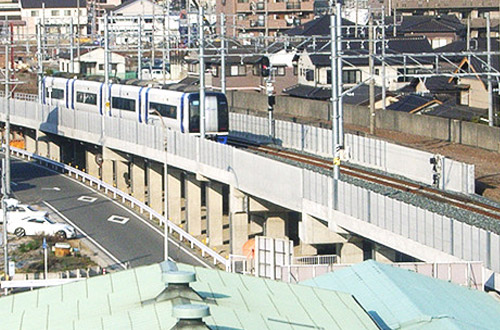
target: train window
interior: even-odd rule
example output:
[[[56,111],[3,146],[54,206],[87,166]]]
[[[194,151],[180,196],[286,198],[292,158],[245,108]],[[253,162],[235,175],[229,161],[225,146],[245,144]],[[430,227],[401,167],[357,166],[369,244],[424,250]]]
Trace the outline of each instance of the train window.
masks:
[[[226,132],[228,131],[229,121],[228,106],[226,96],[222,94],[218,94],[217,96],[218,112],[218,130],[222,132]]]
[[[171,118],[176,119],[177,117],[177,108],[176,106],[158,103],[150,102],[149,105],[150,113],[154,114],[154,110],[158,111],[163,117]]]
[[[64,99],[64,90],[62,89],[53,88],[52,91],[51,98],[56,99]]]
[[[189,104],[189,132],[193,133],[198,132],[200,132],[200,106],[199,97],[198,95],[191,98]]]
[[[112,107],[113,109],[117,109],[129,111],[135,111],[136,109],[135,104],[136,100],[132,99],[117,97],[112,97]]]
[[[77,92],[76,95],[76,102],[81,103],[89,104],[93,105],[97,105],[97,95],[93,93],[79,92]]]

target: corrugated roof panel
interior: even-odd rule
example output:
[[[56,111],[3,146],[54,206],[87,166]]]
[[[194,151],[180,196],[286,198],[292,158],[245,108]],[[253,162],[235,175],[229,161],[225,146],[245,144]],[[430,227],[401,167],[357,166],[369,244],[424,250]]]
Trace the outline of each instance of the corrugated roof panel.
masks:
[[[145,300],[154,297],[158,294],[163,290],[165,286],[162,281],[161,276],[161,271],[159,265],[155,264],[150,266],[145,267],[141,267],[134,269],[137,278],[142,279],[138,289],[141,300]]]
[[[388,328],[418,328],[433,329],[443,325],[448,320],[453,320],[451,328],[467,329],[471,327],[489,329],[498,327],[500,323],[500,304],[486,293],[466,288],[444,281],[432,278],[410,271],[371,261],[359,264],[321,276],[303,283],[312,286],[318,286],[329,289],[347,291],[354,295],[360,303],[378,322],[381,327]]]
[[[90,330],[88,329],[97,330],[104,330],[102,323],[101,317],[87,318],[88,317],[77,320],[74,321],[74,330]]]
[[[171,326],[166,328],[169,329],[175,324],[177,320],[172,316],[171,305],[167,313],[157,314],[153,304],[137,309],[131,310],[128,314],[131,324],[134,329],[160,329],[161,324],[168,324]],[[170,304],[167,301],[166,304]]]
[[[88,298],[90,299],[101,296],[104,294],[112,293],[113,289],[111,278],[112,274],[102,275],[104,276],[95,277],[91,278],[85,281],[84,281],[87,285]]]
[[[81,316],[92,317],[99,317],[105,315],[110,315],[110,307],[107,295],[98,296],[94,293],[92,298],[79,300],[78,304],[79,314],[77,314]]]
[[[62,291],[62,287],[60,286],[55,286],[53,287],[49,287],[45,289],[47,290],[38,290],[38,298],[37,307],[40,309],[45,307],[45,306],[53,304],[62,302],[62,298],[63,296]]]
[[[42,329],[48,324],[51,329],[63,324],[66,328],[85,329],[170,329],[177,321],[172,315],[172,301],[155,302],[142,306],[141,301],[151,300],[159,294],[164,287],[161,278],[161,271],[159,265],[154,265],[84,280],[86,285],[75,283],[68,287],[45,289],[0,299],[0,313],[6,314],[3,320],[15,329]],[[345,324],[355,325],[360,328],[372,329],[376,326],[358,305],[352,297],[346,295],[341,299],[336,295],[325,301],[316,293],[317,289],[226,273],[221,271],[195,268],[198,280],[190,285],[193,289],[204,296],[211,298],[205,301],[213,315],[204,319],[208,325],[221,329],[309,329],[318,325],[326,329],[335,329],[334,320],[328,317],[328,312],[331,308],[340,309]],[[20,311],[15,315],[9,312],[13,303],[30,307]],[[18,315],[28,312],[36,316],[25,322],[26,317],[21,321]],[[44,300],[41,308],[33,308],[40,297]],[[179,269],[188,270],[194,268],[180,265]],[[68,296],[72,291],[75,295],[72,299]],[[68,298],[61,302],[61,297]],[[358,310],[358,315],[351,310]],[[43,307],[49,303],[49,308]],[[47,324],[47,314],[50,320]]]
[[[38,302],[38,290],[33,292],[25,292],[17,294],[10,303],[10,311],[12,314],[21,313],[26,310],[33,309],[37,308]]]
[[[72,324],[73,320],[78,319],[77,301],[68,302],[62,302],[54,303],[49,306],[48,320],[47,324],[49,329],[68,329],[68,324]],[[44,307],[31,312],[36,313],[48,307]],[[63,313],[60,311],[64,311]]]
[[[86,298],[87,294],[87,285],[86,281],[80,281],[76,282],[73,282],[66,285],[62,286],[62,300],[66,302],[74,301],[78,299]]]

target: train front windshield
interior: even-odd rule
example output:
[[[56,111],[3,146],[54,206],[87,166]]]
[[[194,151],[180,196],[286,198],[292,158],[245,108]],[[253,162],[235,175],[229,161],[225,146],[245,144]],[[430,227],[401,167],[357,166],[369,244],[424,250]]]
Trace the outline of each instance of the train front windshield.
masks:
[[[214,129],[218,132],[228,132],[228,125],[229,121],[227,100],[224,94],[216,93],[206,93],[206,99],[205,106],[206,124],[207,132],[213,131]],[[193,94],[189,96],[189,133],[200,133],[200,109],[199,94]],[[212,103],[208,102],[208,98],[216,98],[217,102],[216,101],[217,106],[215,110],[216,110],[216,117],[211,118],[210,109],[206,106]],[[210,122],[214,121],[210,119],[216,119],[216,128],[214,127],[210,128]]]

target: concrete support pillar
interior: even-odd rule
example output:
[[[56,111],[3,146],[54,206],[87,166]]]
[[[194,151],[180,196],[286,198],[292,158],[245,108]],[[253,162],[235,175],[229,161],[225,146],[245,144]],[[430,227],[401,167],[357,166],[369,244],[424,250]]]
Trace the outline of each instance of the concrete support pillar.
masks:
[[[145,167],[146,167],[144,159],[138,157],[134,157],[132,164],[131,176],[132,186],[132,196],[142,202],[145,202]]]
[[[169,217],[172,222],[176,224],[180,224],[182,220],[181,189],[182,184],[181,177],[181,171],[169,167],[168,172],[168,194],[167,192],[168,199]]]
[[[49,140],[48,142],[49,150],[49,158],[55,161],[60,162],[61,158],[61,151],[58,141],[53,140]]]
[[[148,168],[147,166],[148,176],[148,190],[149,206],[159,213],[164,213],[163,190],[163,176],[164,164],[156,162],[148,162]]]
[[[27,130],[24,136],[25,138],[25,147],[27,151],[32,153],[36,153],[37,149],[36,132],[29,130]]]
[[[115,184],[114,179],[114,160],[105,159],[103,160],[102,169],[102,181],[103,181],[108,184],[113,185]]]
[[[99,166],[96,161],[97,150],[86,150],[85,153],[85,167],[88,174],[94,177],[99,178]]]
[[[340,251],[340,259],[341,263],[345,264],[347,263],[352,264],[362,262],[364,261],[363,245],[361,240],[356,239],[352,239],[347,242],[342,244]]]
[[[379,262],[386,263],[391,263],[395,262],[396,258],[396,251],[384,246],[380,245],[376,245],[374,249],[374,259]]]
[[[208,241],[210,246],[219,246],[223,244],[223,188],[222,184],[214,181],[210,181],[206,188],[207,221],[207,231]]]
[[[287,239],[287,230],[288,212],[269,212],[265,224],[265,236],[274,238]]]
[[[116,179],[116,185],[118,189],[126,193],[129,193],[129,178],[130,178],[128,162],[122,161],[117,161],[119,160],[115,161]]]
[[[36,135],[37,145],[37,151],[38,155],[44,157],[49,158],[49,150],[48,141],[49,141],[47,136],[44,132],[40,131],[37,131],[37,137]]]
[[[196,176],[192,174],[188,174],[185,181],[186,187],[186,209],[187,231],[192,235],[197,236],[201,235],[202,230],[201,215],[201,181],[196,180]]]
[[[242,248],[248,239],[248,200],[245,195],[234,187],[230,187],[229,198],[230,220],[230,250],[232,254],[242,255]]]

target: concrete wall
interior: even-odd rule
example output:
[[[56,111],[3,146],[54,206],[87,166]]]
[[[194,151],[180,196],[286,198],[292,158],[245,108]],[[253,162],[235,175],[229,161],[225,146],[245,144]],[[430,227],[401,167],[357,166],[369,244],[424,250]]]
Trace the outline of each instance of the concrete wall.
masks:
[[[439,139],[494,151],[499,151],[500,127],[488,127],[487,125],[424,115],[415,115],[393,111],[378,111],[376,123],[379,128]],[[275,116],[284,118],[297,117],[305,117],[306,121],[321,122],[326,125],[330,117],[330,106],[329,102],[279,96],[276,99]],[[236,112],[267,114],[267,96],[258,94],[233,91],[228,93],[228,100],[232,110]],[[369,109],[365,107],[355,106],[344,104],[344,123],[366,127],[369,127]]]

